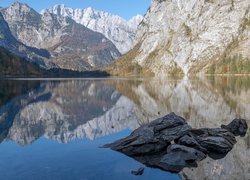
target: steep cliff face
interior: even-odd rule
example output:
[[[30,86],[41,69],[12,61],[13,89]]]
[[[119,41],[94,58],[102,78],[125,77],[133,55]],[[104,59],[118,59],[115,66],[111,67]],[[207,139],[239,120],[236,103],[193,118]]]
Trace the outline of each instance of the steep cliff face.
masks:
[[[128,63],[141,66],[143,70],[149,70],[157,75],[169,73],[195,73],[199,72],[208,73],[242,73],[249,72],[250,68],[245,67],[249,65],[250,49],[250,1],[248,0],[167,0],[152,0],[151,6],[138,29],[136,37],[136,47],[133,53],[135,54],[132,59],[128,58]],[[115,66],[121,69],[119,60]],[[130,51],[124,58],[131,56]],[[237,68],[240,63],[243,68]],[[230,68],[231,64],[235,64]]]
[[[58,15],[56,16],[68,17],[85,26],[94,31],[101,33],[111,41],[112,41],[121,53],[125,53],[132,48],[135,35],[138,25],[142,21],[143,17],[140,15],[135,16],[128,21],[118,16],[105,12],[96,10],[90,7],[85,9],[75,9],[67,7],[63,5],[56,5],[52,7],[47,10],[42,10],[42,14],[46,11]]]
[[[19,40],[25,44],[34,47],[47,49],[50,53],[54,64],[61,68],[82,71],[95,69],[107,65],[117,58],[120,54],[115,45],[101,34],[91,30],[82,25],[78,24],[73,20],[68,17],[59,17],[46,11],[44,11],[41,15],[27,5],[16,2],[11,6],[7,8],[1,9],[1,11],[5,19],[8,23],[12,34]]]
[[[132,48],[135,35],[138,25],[142,21],[143,17],[140,15],[135,16],[128,21],[118,16],[105,12],[96,10],[90,7],[85,9],[73,9],[62,4],[60,5],[56,5],[46,10],[42,10],[42,13],[47,11],[58,16],[66,17],[70,17],[78,23],[81,24],[94,31],[101,33],[111,41],[112,41],[120,52],[123,53],[127,52],[128,50]]]
[[[13,36],[7,23],[4,19],[1,13],[0,14],[0,46],[6,49],[15,54],[24,58],[28,58],[39,64],[45,65],[49,57],[49,53],[45,50],[43,50],[27,46],[21,42],[19,41]]]

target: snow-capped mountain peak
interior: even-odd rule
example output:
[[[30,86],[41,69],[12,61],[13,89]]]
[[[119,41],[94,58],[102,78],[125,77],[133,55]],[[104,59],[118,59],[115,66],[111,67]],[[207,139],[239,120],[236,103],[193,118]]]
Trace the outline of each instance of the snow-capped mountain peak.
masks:
[[[83,9],[75,9],[67,7],[63,4],[59,4],[47,9],[50,13],[65,17],[70,17],[78,23],[83,25],[94,31],[104,34],[107,38],[113,42],[121,53],[125,53],[132,48],[135,35],[137,27],[143,18],[141,15],[137,15],[129,20],[128,21],[116,15],[111,14],[103,11],[96,10],[90,7]],[[45,12],[47,10],[42,10],[41,13]]]
[[[141,24],[139,23],[143,20],[143,16],[138,14],[138,15],[135,16],[130,19],[129,22],[134,25],[137,24],[135,25]]]
[[[56,65],[56,67],[78,71],[92,70],[106,66],[121,55],[113,43],[108,40],[105,36],[99,33],[95,32],[76,22],[71,18],[67,16],[59,16],[53,13],[48,10],[44,10],[41,14],[37,12],[26,4],[19,3],[17,2],[10,6],[0,10],[4,19],[8,24],[10,32],[17,40],[28,46],[40,49],[46,49],[50,56],[49,55],[51,61],[48,61],[48,67]],[[70,8],[68,11],[63,5],[57,7],[58,12],[64,9],[66,11],[70,14]]]

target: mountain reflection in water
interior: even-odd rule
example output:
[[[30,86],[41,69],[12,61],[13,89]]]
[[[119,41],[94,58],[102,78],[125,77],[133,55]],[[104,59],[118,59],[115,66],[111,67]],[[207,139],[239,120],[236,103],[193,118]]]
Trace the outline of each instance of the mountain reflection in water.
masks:
[[[0,80],[0,141],[12,140],[19,144],[24,145],[30,144],[43,136],[57,141],[61,143],[67,143],[75,139],[93,139],[118,132],[128,128],[132,130],[137,128],[142,124],[147,123],[160,116],[173,112],[185,118],[191,126],[196,128],[209,127],[218,127],[222,124],[227,124],[236,117],[240,117],[248,120],[249,126],[250,114],[250,77],[210,77],[201,79],[197,78],[172,78],[150,79],[133,79],[127,80],[115,79],[93,80],[64,80],[60,81],[10,80]],[[198,168],[190,169],[184,169],[180,174],[182,178],[197,179],[211,178],[216,179],[247,179],[250,175],[250,137],[249,130],[246,137],[238,139],[238,142],[230,153],[223,159],[213,161],[208,158],[200,163]]]

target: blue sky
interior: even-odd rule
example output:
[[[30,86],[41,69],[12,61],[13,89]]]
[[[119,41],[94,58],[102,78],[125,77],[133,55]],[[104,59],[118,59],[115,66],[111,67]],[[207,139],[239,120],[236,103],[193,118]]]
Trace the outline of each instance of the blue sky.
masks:
[[[19,2],[23,2],[27,4],[39,12],[42,9],[50,7],[56,4],[64,4],[69,7],[78,8],[85,8],[90,6],[98,10],[102,10],[113,14],[118,15],[126,19],[130,19],[131,17],[135,15],[140,14],[145,15],[146,11],[150,5],[150,0],[19,0]],[[16,1],[17,0],[0,0],[0,6],[2,7],[6,7],[10,5]]]

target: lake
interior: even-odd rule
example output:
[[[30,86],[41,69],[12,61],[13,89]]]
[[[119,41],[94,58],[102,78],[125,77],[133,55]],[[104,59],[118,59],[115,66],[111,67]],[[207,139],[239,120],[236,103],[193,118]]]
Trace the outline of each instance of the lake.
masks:
[[[104,79],[0,79],[0,172],[1,178],[10,180],[23,179],[77,179],[81,180],[112,179],[158,179],[210,179],[250,179],[250,131],[244,138],[237,138],[237,143],[231,152],[224,158],[217,160],[207,158],[199,163],[197,168],[186,168],[179,174],[174,174],[157,169],[146,167],[138,162],[122,154],[109,149],[101,148],[101,146],[127,136],[139,126],[172,112],[184,117],[191,126],[196,128],[209,127],[218,127],[222,124],[226,124],[237,117],[246,118],[249,127],[250,123],[250,76],[239,77],[227,76],[216,77],[212,77],[172,78],[168,77],[162,78]],[[131,175],[131,170],[135,170],[141,167],[145,167],[144,175],[140,176]]]

